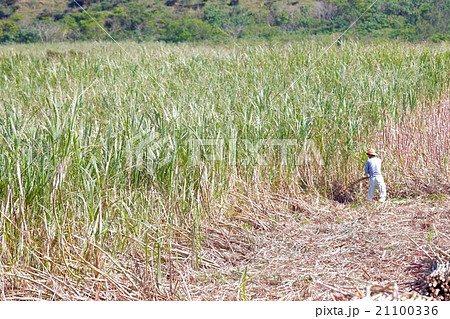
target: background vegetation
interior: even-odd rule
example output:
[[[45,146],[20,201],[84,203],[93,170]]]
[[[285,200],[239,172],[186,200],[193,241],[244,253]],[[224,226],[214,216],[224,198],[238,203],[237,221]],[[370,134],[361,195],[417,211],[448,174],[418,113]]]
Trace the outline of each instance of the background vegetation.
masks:
[[[110,0],[102,1],[90,0],[68,1],[0,0],[0,43],[15,42],[51,42],[69,40],[109,39],[102,29],[107,30],[115,40],[156,40],[168,42],[200,41],[204,40],[220,42],[232,39],[292,39],[331,34],[343,31],[371,5],[372,1],[364,0],[324,0],[320,1],[308,0],[271,0],[265,1],[243,0],[156,0],[152,1],[130,0]],[[364,17],[355,26],[348,35],[355,38],[395,38],[413,41],[428,39],[435,42],[450,39],[450,0],[379,0],[368,11]],[[89,14],[84,13],[79,5],[83,6]],[[98,24],[88,16],[94,17]]]

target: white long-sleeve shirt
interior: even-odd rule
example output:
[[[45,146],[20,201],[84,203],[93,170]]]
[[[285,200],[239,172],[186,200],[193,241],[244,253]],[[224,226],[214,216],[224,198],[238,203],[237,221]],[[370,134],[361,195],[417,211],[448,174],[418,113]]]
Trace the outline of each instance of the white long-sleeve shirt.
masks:
[[[366,162],[365,169],[365,173],[370,175],[370,177],[378,176],[382,176],[381,171],[381,159],[377,157],[371,157],[373,158],[369,158]]]

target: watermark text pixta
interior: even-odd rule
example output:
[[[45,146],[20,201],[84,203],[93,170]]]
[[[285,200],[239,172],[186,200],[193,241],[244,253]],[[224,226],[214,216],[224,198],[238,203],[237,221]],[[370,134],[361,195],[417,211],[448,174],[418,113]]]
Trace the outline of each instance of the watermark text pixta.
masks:
[[[247,139],[227,138],[229,139],[219,138],[214,139],[208,138],[187,139],[182,143],[178,143],[169,137],[163,137],[155,133],[138,135],[127,141],[126,150],[126,158],[130,166],[139,166],[150,163],[166,164],[170,162],[173,157],[181,153],[185,156],[185,162],[194,165],[198,165],[204,163],[224,162],[228,165],[233,166],[262,166],[276,163],[280,165],[293,165],[298,166],[312,163],[322,166],[324,162],[318,147],[311,139],[300,140],[294,139],[257,139],[253,140]],[[180,148],[184,148],[183,152],[178,152]]]
[[[259,139],[255,140],[243,139],[190,139],[190,145],[192,160],[193,164],[198,164],[202,162],[221,162],[225,161],[229,165],[233,166],[238,164],[243,166],[252,165],[267,165],[275,159],[282,165],[301,165],[307,163],[314,162],[323,166],[323,161],[320,153],[315,143],[311,140],[304,140],[302,143],[295,139]]]

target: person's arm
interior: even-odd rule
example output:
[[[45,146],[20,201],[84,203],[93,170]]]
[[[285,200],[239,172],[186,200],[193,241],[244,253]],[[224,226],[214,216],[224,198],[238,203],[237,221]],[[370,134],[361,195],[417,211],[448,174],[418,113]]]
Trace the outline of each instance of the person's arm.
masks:
[[[370,174],[369,169],[369,163],[370,162],[366,161],[365,168],[365,172],[366,174]]]

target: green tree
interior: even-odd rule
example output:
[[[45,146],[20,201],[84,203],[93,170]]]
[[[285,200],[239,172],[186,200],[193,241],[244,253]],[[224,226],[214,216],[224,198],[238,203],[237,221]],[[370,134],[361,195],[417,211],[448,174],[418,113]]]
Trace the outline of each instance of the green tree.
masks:
[[[166,26],[165,30],[161,39],[168,42],[198,41],[203,40],[212,39],[216,37],[221,37],[222,33],[209,24],[203,21],[198,19],[192,18],[193,19],[173,20]]]
[[[15,37],[19,32],[17,25],[13,22],[9,21],[1,21],[0,24],[0,43],[8,42],[13,41]]]
[[[207,6],[204,11],[204,16],[203,20],[214,26],[217,26],[222,28],[225,26],[230,24],[230,16],[229,12],[227,12],[225,7],[221,5],[216,4],[212,4],[212,5]]]
[[[0,0],[0,19],[3,18],[9,17],[10,16],[18,9],[18,5],[17,4],[18,0]]]

